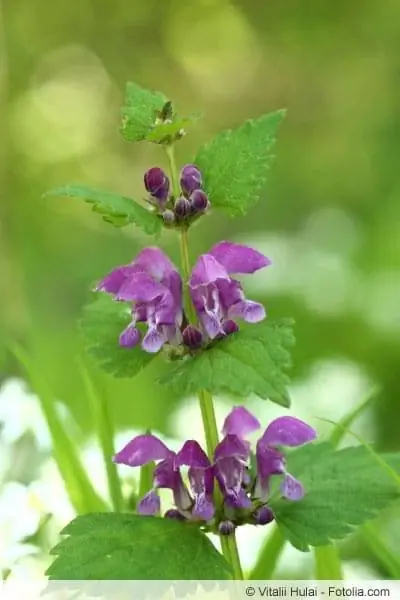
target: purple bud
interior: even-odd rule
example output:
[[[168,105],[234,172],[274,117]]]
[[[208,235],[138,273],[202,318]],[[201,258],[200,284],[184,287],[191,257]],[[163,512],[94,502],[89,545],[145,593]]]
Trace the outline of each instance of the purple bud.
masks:
[[[209,206],[208,198],[205,192],[201,190],[194,190],[190,197],[191,206],[193,212],[203,212],[207,210]]]
[[[190,216],[191,212],[191,206],[190,201],[183,197],[179,197],[175,203],[174,208],[175,217],[180,221],[184,220]]]
[[[155,198],[161,201],[165,201],[167,199],[169,191],[169,180],[165,173],[161,168],[157,167],[153,167],[146,172],[144,176],[144,184],[147,191]]]
[[[219,534],[224,536],[228,536],[233,534],[235,530],[235,524],[231,521],[227,520],[219,523],[218,530],[219,530]]]
[[[186,520],[184,516],[176,509],[168,509],[164,514],[164,518],[174,519],[175,520],[182,521]]]
[[[222,328],[225,334],[228,335],[235,333],[239,330],[239,326],[232,320],[227,320],[222,324]]]
[[[274,516],[272,510],[266,506],[264,506],[260,508],[254,513],[254,517],[257,525],[265,525],[273,521],[274,520]]]
[[[180,182],[183,193],[188,194],[188,195],[195,190],[202,188],[202,176],[199,170],[196,166],[192,164],[188,164],[183,167],[180,174]]]
[[[185,345],[189,348],[193,350],[199,349],[202,344],[203,338],[202,334],[199,329],[191,325],[188,325],[183,332],[183,341]]]
[[[163,214],[162,213],[163,220],[165,225],[169,226],[173,225],[174,221],[175,221],[175,217],[174,213],[170,210],[165,210]]]

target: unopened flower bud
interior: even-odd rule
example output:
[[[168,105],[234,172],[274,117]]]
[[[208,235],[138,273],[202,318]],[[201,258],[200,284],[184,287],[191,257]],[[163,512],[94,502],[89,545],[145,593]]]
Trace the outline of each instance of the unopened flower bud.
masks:
[[[175,216],[178,221],[182,221],[186,219],[190,216],[191,212],[191,205],[189,201],[185,197],[181,197],[176,200],[174,207],[174,210]]]
[[[184,516],[176,509],[168,509],[164,514],[164,518],[174,519],[175,520],[182,521],[186,520]]]
[[[232,320],[227,320],[222,324],[222,328],[225,334],[228,335],[235,333],[239,330],[239,326]]]
[[[209,206],[208,198],[205,192],[199,189],[198,190],[194,190],[190,196],[190,201],[193,213],[205,212]]]
[[[274,520],[274,516],[272,510],[266,506],[264,506],[260,508],[254,513],[254,517],[257,525],[265,525],[273,521]]]
[[[203,336],[199,329],[191,325],[188,325],[183,332],[183,341],[185,345],[189,348],[193,350],[199,349],[202,346]]]
[[[172,210],[165,210],[163,214],[162,213],[163,220],[165,225],[169,226],[173,225],[173,224],[175,220],[175,216]]]
[[[169,192],[170,183],[168,178],[165,173],[161,168],[157,167],[153,167],[146,172],[144,176],[144,184],[147,191],[155,198],[163,202],[167,199]]]
[[[188,195],[195,190],[202,188],[202,176],[198,168],[195,165],[189,164],[183,167],[180,174],[180,181],[182,192]]]
[[[231,521],[227,520],[219,523],[218,530],[219,530],[219,534],[224,536],[228,536],[233,534],[235,530],[235,524]]]

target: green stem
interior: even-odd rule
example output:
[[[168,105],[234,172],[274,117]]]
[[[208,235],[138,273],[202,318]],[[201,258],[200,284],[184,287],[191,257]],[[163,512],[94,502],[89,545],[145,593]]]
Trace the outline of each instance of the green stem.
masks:
[[[335,544],[314,548],[315,568],[315,574],[317,581],[323,580],[338,581],[343,580],[343,573],[340,555]]]
[[[271,579],[285,546],[285,541],[278,526],[274,525],[272,533],[264,545],[259,555],[256,563],[249,577],[250,580],[267,580]]]
[[[214,451],[219,442],[218,431],[212,396],[208,390],[199,390],[199,401],[204,431],[206,439],[207,451],[210,460],[213,460]],[[230,566],[235,580],[244,580],[235,535],[233,534],[229,536],[220,536],[222,551],[225,559]],[[187,229],[183,228],[180,233],[180,250],[183,275],[184,281],[188,282],[190,275],[190,262],[189,255],[188,234]],[[172,191],[175,198],[179,197],[179,185],[173,145],[165,147],[169,161]],[[192,324],[196,323],[196,314],[186,286],[185,291],[185,305],[187,312],[187,317]],[[217,488],[215,495],[215,502],[217,507],[221,506],[223,500],[220,492]]]

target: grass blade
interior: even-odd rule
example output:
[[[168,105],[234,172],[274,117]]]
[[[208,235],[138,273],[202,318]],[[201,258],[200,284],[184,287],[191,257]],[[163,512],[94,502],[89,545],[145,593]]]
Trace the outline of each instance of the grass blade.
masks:
[[[116,466],[112,459],[115,453],[114,440],[115,432],[106,397],[97,390],[93,381],[88,371],[83,362],[79,362],[79,366],[84,384],[100,445],[106,470],[109,492],[115,512],[121,512],[124,508],[124,502],[122,494],[121,485]]]
[[[52,392],[48,388],[46,382],[39,375],[32,360],[20,346],[12,346],[11,350],[17,359],[25,369],[33,390],[38,396],[44,416],[47,422],[52,441],[54,457],[63,479],[71,503],[79,515],[90,512],[103,512],[109,510],[107,505],[96,492],[91,483],[79,458],[75,445],[66,432],[60,420],[56,410]]]
[[[397,555],[388,548],[378,531],[376,523],[370,522],[364,525],[362,529],[362,538],[367,545],[370,551],[379,562],[379,563],[386,571],[391,578],[395,580],[400,580],[400,557]]]

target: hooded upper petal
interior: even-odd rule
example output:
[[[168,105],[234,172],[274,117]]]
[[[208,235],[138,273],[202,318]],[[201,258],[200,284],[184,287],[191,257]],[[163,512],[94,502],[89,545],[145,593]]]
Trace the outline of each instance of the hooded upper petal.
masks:
[[[162,250],[157,247],[149,247],[144,249],[137,255],[132,264],[137,270],[141,270],[147,273],[158,282],[162,282],[164,278],[174,272],[177,272],[177,269],[170,259]]]
[[[185,465],[190,467],[199,468],[206,468],[210,467],[210,462],[206,454],[197,441],[192,440],[188,440],[177,454],[174,463],[176,468]]]
[[[234,435],[243,438],[260,428],[260,423],[256,417],[243,406],[235,406],[225,419],[222,430],[223,435]]]
[[[144,435],[140,435],[134,438],[119,452],[114,456],[113,461],[119,464],[123,464],[134,467],[143,465],[153,461],[169,459],[174,456],[173,452],[169,450],[167,446],[157,437],[149,434]]]
[[[189,282],[189,286],[193,289],[202,286],[206,286],[220,279],[229,281],[230,277],[226,270],[214,257],[209,254],[204,254],[199,257],[193,269]]]
[[[249,457],[250,453],[250,444],[246,441],[235,435],[226,435],[217,446],[214,452],[214,457],[216,461],[220,460],[220,459],[233,457],[243,462],[247,461]]]
[[[99,283],[96,287],[96,291],[103,291],[112,294],[116,295],[122,286],[126,281],[136,270],[129,265],[127,266],[122,266],[115,269],[105,276]]]
[[[259,252],[244,245],[236,244],[231,242],[223,241],[213,246],[209,253],[216,259],[217,262],[225,268],[229,275],[236,274],[250,274],[271,264],[271,260]]]
[[[316,431],[306,423],[294,417],[287,416],[277,418],[270,423],[259,441],[263,445],[274,446],[279,445],[293,447],[301,445],[312,441],[316,439],[317,435]]]
[[[169,293],[168,289],[163,285],[155,280],[148,274],[144,272],[136,272],[129,276],[121,286],[116,294],[116,299],[118,300],[131,302],[131,301],[148,303],[159,297]]]

